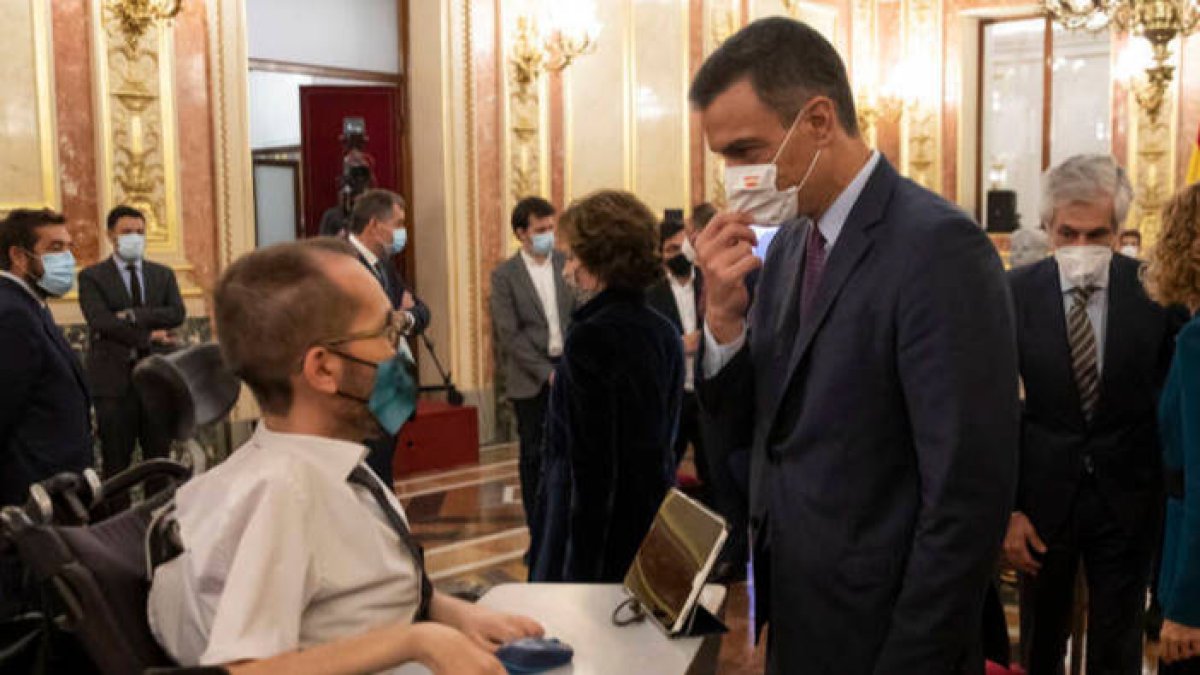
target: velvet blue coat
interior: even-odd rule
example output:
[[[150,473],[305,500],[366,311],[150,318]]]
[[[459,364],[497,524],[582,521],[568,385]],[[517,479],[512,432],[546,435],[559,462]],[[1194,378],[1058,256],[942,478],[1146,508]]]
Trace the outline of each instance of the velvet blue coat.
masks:
[[[1174,358],[1160,402],[1160,427],[1164,464],[1167,471],[1182,471],[1184,479],[1184,498],[1170,497],[1167,502],[1161,573],[1159,579],[1159,599],[1166,619],[1191,627],[1200,627],[1200,315],[1196,315],[1179,333]]]
[[[674,478],[673,443],[677,428],[683,388],[684,360],[677,330],[661,315],[647,306],[642,291],[606,290],[575,312],[550,394],[542,482],[531,527],[530,580],[545,582],[621,582]]]

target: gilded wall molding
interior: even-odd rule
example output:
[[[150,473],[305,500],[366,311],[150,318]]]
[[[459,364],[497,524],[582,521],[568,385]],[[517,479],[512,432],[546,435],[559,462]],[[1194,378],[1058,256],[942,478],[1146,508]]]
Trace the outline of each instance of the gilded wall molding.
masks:
[[[182,237],[179,208],[178,137],[174,88],[174,52],[171,28],[163,23],[156,24],[138,40],[127,40],[119,20],[106,1],[92,0],[95,51],[97,120],[99,127],[99,163],[100,221],[115,204],[126,204],[142,210],[146,217],[148,252],[182,263]]]
[[[941,141],[942,73],[940,50],[931,50],[928,46],[941,44],[942,38],[941,24],[942,16],[940,0],[902,0],[901,12],[905,60],[912,81],[928,83],[925,92],[915,92],[914,101],[907,106],[901,127],[901,171],[912,180],[935,192],[941,192]]]
[[[244,4],[239,0],[208,0],[210,89],[211,93],[215,149],[214,155],[217,228],[218,232],[218,267],[223,269],[239,256],[253,249],[256,244],[253,187],[249,131],[248,82],[248,55],[246,45],[246,24]]]
[[[1176,176],[1175,168],[1176,148],[1174,141],[1178,122],[1179,86],[1173,82],[1167,92],[1163,107],[1169,114],[1159,114],[1157,119],[1152,118],[1137,102],[1134,92],[1128,92],[1128,127],[1131,131],[1129,139],[1129,170],[1135,193],[1134,203],[1124,227],[1140,230],[1144,248],[1150,248],[1157,242],[1161,228],[1161,210],[1175,190]]]

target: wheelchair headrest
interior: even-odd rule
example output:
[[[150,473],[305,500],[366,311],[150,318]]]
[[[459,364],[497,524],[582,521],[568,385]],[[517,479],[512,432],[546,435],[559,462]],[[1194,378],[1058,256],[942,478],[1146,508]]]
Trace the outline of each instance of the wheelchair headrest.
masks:
[[[166,355],[152,355],[139,363],[133,374],[135,384],[148,409],[162,419],[172,438],[178,440],[190,439],[198,429],[214,423],[225,417],[236,403],[240,392],[240,380],[226,367],[217,344],[211,342],[194,346]]]

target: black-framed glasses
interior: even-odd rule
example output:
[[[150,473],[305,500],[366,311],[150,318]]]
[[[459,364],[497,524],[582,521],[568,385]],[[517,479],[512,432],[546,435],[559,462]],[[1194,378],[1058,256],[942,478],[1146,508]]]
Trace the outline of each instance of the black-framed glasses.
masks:
[[[348,334],[319,342],[320,346],[332,347],[355,341],[385,337],[394,350],[398,350],[405,336],[409,322],[407,313],[393,310],[389,310],[383,324],[380,328]]]

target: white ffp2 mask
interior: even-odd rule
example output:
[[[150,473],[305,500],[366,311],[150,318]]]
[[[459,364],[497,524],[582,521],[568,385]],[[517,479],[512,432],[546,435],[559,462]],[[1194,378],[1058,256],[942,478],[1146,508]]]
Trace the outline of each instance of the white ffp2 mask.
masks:
[[[821,153],[820,148],[816,151],[804,176],[797,185],[781,190],[777,189],[777,160],[788,142],[802,114],[797,116],[771,162],[767,164],[732,166],[725,168],[725,188],[728,211],[751,213],[755,225],[778,225],[796,217],[798,210],[797,196],[809,179]]]
[[[1089,245],[1083,246],[1064,246],[1055,250],[1054,255],[1065,278],[1076,286],[1083,288],[1096,285],[1101,280],[1111,261],[1113,252],[1109,246]]]

